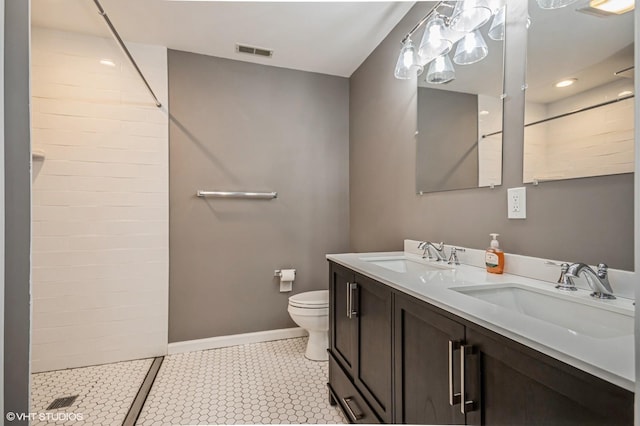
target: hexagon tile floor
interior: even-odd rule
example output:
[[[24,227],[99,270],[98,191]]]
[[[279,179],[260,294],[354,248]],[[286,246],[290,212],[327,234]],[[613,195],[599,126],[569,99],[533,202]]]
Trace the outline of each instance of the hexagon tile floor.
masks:
[[[329,406],[326,384],[328,375],[328,363],[310,361],[304,357],[307,338],[297,338],[166,356],[137,421],[138,425],[219,424],[312,424],[347,423],[337,407]],[[121,425],[153,360],[146,359],[98,366],[33,374],[31,413],[49,413],[50,417],[43,421],[37,417],[31,421],[31,425]],[[80,395],[70,407],[51,410],[45,410],[54,399],[73,395]],[[82,415],[75,420],[68,414]]]
[[[30,423],[33,426],[54,424],[113,425],[121,425],[151,365],[153,359],[139,360],[33,374],[31,378],[31,403],[30,412],[34,413]],[[70,407],[49,410],[46,409],[56,398],[79,395]]]
[[[195,424],[311,424],[346,423],[338,409],[329,405],[326,385],[328,373],[328,363],[310,361],[304,357],[307,338],[297,338],[166,356],[137,423],[139,425]]]

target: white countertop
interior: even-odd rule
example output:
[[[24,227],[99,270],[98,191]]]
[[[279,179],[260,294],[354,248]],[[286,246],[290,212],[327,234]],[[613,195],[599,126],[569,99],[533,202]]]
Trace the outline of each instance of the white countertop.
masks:
[[[507,283],[517,283],[559,293],[566,297],[567,292],[556,290],[551,283],[509,274],[488,274],[484,268],[460,264],[452,270],[443,269],[431,270],[424,268],[411,268],[405,272],[396,272],[361,259],[376,257],[405,256],[415,261],[429,263],[418,256],[403,252],[380,253],[327,254],[328,259],[385,284],[404,293],[415,297],[550,356],[628,390],[633,392],[635,388],[634,349],[634,334],[619,337],[597,338],[575,333],[566,328],[500,307],[449,289],[452,287]],[[619,298],[611,301],[599,300],[594,301],[633,312],[633,300]],[[593,302],[588,291],[579,288],[572,296]]]

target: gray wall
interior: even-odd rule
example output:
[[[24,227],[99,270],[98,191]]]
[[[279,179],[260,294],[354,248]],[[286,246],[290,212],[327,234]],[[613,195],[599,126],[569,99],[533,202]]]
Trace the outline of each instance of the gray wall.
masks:
[[[170,125],[170,273],[169,342],[290,327],[295,326],[287,312],[288,297],[294,293],[327,288],[326,253],[347,251],[349,234],[348,151],[348,79],[247,63],[177,51],[169,51]],[[278,198],[273,200],[235,200],[201,199],[194,196],[197,189],[278,191]],[[274,269],[296,268],[297,274],[292,293],[280,293]]]
[[[30,198],[31,186],[30,163],[31,159],[29,113],[29,37],[30,31],[29,2],[22,0],[6,0],[4,30],[5,34],[4,57],[4,150],[5,211],[5,252],[4,361],[4,412],[29,413],[29,348],[30,326]],[[11,424],[29,423],[16,421]]]
[[[448,190],[478,187],[479,182],[478,171],[478,95],[422,87],[418,87],[418,133],[416,137],[416,168],[417,180],[416,191],[430,192]]]
[[[350,219],[351,250],[358,251],[401,250],[404,238],[428,239],[475,248],[484,248],[489,244],[489,232],[500,232],[501,248],[510,253],[594,263],[604,262],[615,268],[633,269],[634,190],[632,174],[544,183],[537,187],[527,185],[527,220],[507,220],[506,188],[522,186],[523,120],[523,93],[520,88],[524,80],[526,31],[523,24],[526,0],[509,1],[510,15],[506,37],[506,99],[504,111],[503,186],[493,189],[486,188],[427,194],[419,197],[415,193],[415,178],[416,80],[395,80],[393,73],[402,38],[428,11],[430,4],[417,3],[352,76],[350,82]]]

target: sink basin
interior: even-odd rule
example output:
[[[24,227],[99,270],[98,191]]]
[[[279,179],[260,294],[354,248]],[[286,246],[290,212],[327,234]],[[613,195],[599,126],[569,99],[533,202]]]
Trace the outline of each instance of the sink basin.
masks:
[[[401,273],[412,272],[422,272],[426,270],[450,270],[454,269],[453,266],[443,262],[421,262],[412,260],[404,256],[388,256],[386,257],[368,257],[360,258],[360,260],[368,262],[386,269]]]
[[[602,339],[618,337],[634,334],[634,321],[633,312],[617,307],[606,306],[606,302],[585,300],[579,298],[574,295],[565,295],[519,284],[502,284],[496,285],[451,288],[458,292],[494,305],[551,323],[567,329],[571,334],[579,334]]]

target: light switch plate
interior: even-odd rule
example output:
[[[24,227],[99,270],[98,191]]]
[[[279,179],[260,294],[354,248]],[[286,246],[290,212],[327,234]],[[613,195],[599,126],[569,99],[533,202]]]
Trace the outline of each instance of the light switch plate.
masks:
[[[516,188],[508,188],[508,219],[526,219],[526,187],[520,187]]]

